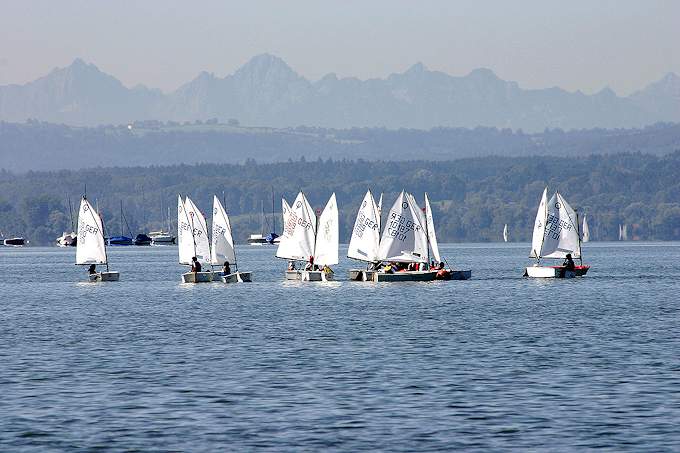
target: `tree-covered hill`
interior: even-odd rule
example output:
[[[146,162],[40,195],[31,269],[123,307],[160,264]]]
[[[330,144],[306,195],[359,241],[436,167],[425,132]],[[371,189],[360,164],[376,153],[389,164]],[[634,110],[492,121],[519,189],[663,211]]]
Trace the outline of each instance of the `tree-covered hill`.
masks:
[[[123,202],[125,213],[133,233],[162,227],[169,211],[174,224],[177,193],[189,194],[202,210],[210,212],[212,195],[224,196],[239,242],[260,229],[261,205],[270,217],[273,189],[276,211],[280,213],[280,195],[292,201],[299,189],[304,190],[314,207],[322,207],[332,192],[336,192],[341,213],[341,241],[348,241],[357,207],[368,187],[378,194],[384,191],[386,205],[390,205],[402,188],[412,192],[421,200],[426,190],[431,198],[439,236],[441,241],[498,241],[505,223],[509,224],[511,241],[529,240],[538,201],[543,188],[558,189],[579,212],[587,213],[594,240],[616,239],[619,224],[629,224],[629,234],[636,239],[680,240],[680,151],[663,156],[636,154],[601,155],[579,158],[533,157],[512,158],[490,157],[437,162],[421,161],[384,162],[323,160],[260,164],[250,161],[242,165],[208,164],[168,166],[99,168],[79,171],[13,173],[0,171],[0,231],[7,235],[24,235],[34,244],[48,244],[70,227],[66,196],[70,196],[76,205],[86,186],[88,198],[98,203],[110,232],[119,232],[119,202]]]

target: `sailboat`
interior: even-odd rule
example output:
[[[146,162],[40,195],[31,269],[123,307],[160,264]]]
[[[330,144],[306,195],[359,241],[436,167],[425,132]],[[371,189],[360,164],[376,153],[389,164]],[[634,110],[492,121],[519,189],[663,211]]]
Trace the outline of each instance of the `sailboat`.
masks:
[[[526,268],[524,276],[544,278],[566,278],[585,275],[591,267],[582,264],[581,242],[578,217],[576,213],[558,191],[548,200],[546,187],[543,192],[535,220],[531,252],[529,257],[537,260],[536,264]],[[564,266],[540,266],[540,259],[564,259],[567,254],[579,259],[581,263],[573,272],[565,270]]]
[[[193,257],[197,257],[197,261],[206,266],[210,263],[211,259],[210,246],[207,230],[207,223],[205,218],[195,205],[188,195],[183,203],[181,195],[178,198],[178,241],[179,263],[185,265],[191,265]],[[187,272],[181,275],[183,283],[200,283],[213,281],[213,273],[211,270],[205,271],[199,272]]]
[[[505,224],[503,230],[503,238],[504,242],[508,243],[508,226],[509,225]]]
[[[123,210],[122,199],[120,205],[120,236],[113,236],[108,239],[108,245],[125,246],[129,245],[133,245],[132,233],[131,232],[127,220],[124,215]],[[126,226],[128,231],[129,236],[124,236],[123,224],[124,222]]]
[[[333,275],[322,270],[325,266],[338,265],[339,231],[339,220],[337,204],[335,193],[332,194],[320,216],[316,217],[304,193],[300,192],[287,214],[283,205],[285,223],[276,256],[290,261],[292,265],[286,272],[286,280],[317,281],[324,281],[332,279]],[[296,269],[295,262],[304,262],[309,263],[306,269]]]
[[[628,236],[627,225],[625,224],[620,224],[619,227],[619,240],[622,241],[626,241],[628,240]]]
[[[222,282],[226,283],[247,282],[251,282],[251,272],[239,272],[237,262],[232,232],[230,222],[227,214],[222,204],[218,198],[214,195],[213,206],[212,237],[211,258],[211,265],[220,266],[227,262],[234,267],[235,271],[227,275],[221,274],[216,274]]]
[[[77,235],[74,224],[72,204],[69,196],[67,196],[67,200],[69,208],[69,214],[71,225],[71,232],[64,232],[61,236],[57,238],[56,242],[59,247],[65,247],[76,246],[77,242]]]
[[[76,247],[76,265],[92,265],[95,272],[89,274],[89,281],[93,282],[102,281],[119,281],[119,272],[110,271],[104,238],[105,236],[103,222],[98,212],[96,212],[87,199],[84,196],[81,201],[78,219],[78,239]],[[106,265],[106,271],[102,272],[96,272],[96,265]]]
[[[348,258],[358,260],[367,263],[367,270],[359,269],[351,269],[349,272],[350,280],[361,280],[366,281],[368,278],[368,272],[370,267],[377,268],[381,260],[379,255],[381,218],[380,208],[369,189],[366,193],[357,213],[347,253]]]
[[[590,239],[589,224],[588,226],[586,215],[584,215],[583,219],[582,232],[581,239],[583,243],[586,243],[590,241]]]

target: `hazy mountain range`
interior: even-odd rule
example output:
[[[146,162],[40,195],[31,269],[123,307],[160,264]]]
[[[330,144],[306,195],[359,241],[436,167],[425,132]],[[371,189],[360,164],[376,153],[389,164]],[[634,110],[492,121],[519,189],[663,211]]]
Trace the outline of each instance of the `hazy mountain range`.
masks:
[[[30,118],[73,125],[125,124],[137,120],[187,121],[236,118],[243,124],[282,127],[305,125],[338,128],[361,127],[414,128],[427,129],[440,126],[467,127],[486,126],[537,131],[547,128],[605,128],[638,127],[661,121],[680,122],[680,77],[672,73],[627,97],[618,96],[609,88],[592,95],[555,88],[526,90],[514,82],[501,80],[490,69],[477,69],[465,76],[459,77],[428,69],[418,62],[401,74],[393,74],[384,79],[339,78],[331,73],[316,81],[306,80],[279,58],[264,53],[253,58],[233,74],[223,78],[204,72],[169,94],[142,86],[128,88],[113,76],[101,72],[96,66],[77,59],[68,67],[55,69],[47,75],[27,84],[0,86],[0,121],[22,122]]]

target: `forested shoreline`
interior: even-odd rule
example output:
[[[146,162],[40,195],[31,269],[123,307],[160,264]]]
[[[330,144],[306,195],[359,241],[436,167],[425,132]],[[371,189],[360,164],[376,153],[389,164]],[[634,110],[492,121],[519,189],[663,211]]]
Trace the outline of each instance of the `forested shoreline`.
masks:
[[[619,224],[627,224],[630,238],[638,240],[680,240],[680,151],[662,156],[638,154],[594,155],[578,158],[536,157],[487,157],[434,162],[426,161],[383,162],[356,160],[302,160],[279,163],[259,164],[251,160],[241,165],[213,164],[99,168],[76,171],[34,172],[17,174],[0,170],[0,234],[25,236],[34,245],[52,244],[55,238],[70,228],[67,196],[76,204],[86,189],[88,197],[99,205],[109,231],[116,235],[120,229],[120,201],[133,235],[166,226],[169,211],[173,230],[178,193],[190,195],[201,209],[210,214],[212,194],[223,197],[232,220],[237,241],[244,241],[248,234],[260,231],[262,206],[270,224],[273,190],[275,211],[280,214],[280,196],[292,201],[299,189],[303,189],[314,207],[321,207],[332,192],[336,192],[340,209],[341,242],[348,241],[356,210],[368,187],[377,195],[384,191],[386,205],[391,204],[401,189],[413,192],[420,201],[427,190],[432,203],[440,241],[500,241],[503,224],[508,223],[511,241],[529,241],[538,201],[544,186],[560,191],[579,212],[587,214],[593,240],[612,240],[617,238]],[[277,227],[280,231],[280,215],[276,215]]]

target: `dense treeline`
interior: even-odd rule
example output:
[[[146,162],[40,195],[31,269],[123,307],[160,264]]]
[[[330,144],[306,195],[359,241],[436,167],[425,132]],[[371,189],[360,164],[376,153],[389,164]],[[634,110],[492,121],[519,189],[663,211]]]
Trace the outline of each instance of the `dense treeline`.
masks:
[[[47,244],[71,226],[65,197],[70,196],[76,205],[86,186],[88,198],[98,203],[110,232],[117,234],[120,228],[119,202],[123,202],[125,216],[133,233],[164,227],[169,213],[174,228],[177,193],[189,194],[205,212],[210,213],[213,193],[224,197],[238,240],[243,241],[250,233],[259,232],[262,205],[271,224],[272,189],[276,197],[275,210],[280,214],[280,195],[292,201],[299,189],[306,191],[313,206],[322,207],[331,192],[336,192],[341,210],[341,239],[347,242],[358,204],[368,187],[378,194],[384,191],[388,207],[403,187],[421,198],[426,190],[431,198],[439,235],[443,241],[500,241],[503,223],[509,224],[511,241],[529,240],[537,205],[542,189],[547,185],[562,192],[572,205],[588,215],[592,235],[595,240],[617,239],[619,224],[626,223],[633,239],[680,240],[680,151],[664,156],[629,154],[584,157],[580,159],[545,157],[511,158],[490,157],[441,162],[412,161],[386,162],[316,160],[272,164],[214,165],[205,164],[158,167],[102,168],[81,171],[33,172],[20,175],[0,171],[0,231],[7,235],[24,235],[35,244]]]
[[[641,152],[660,155],[680,149],[680,124],[659,124],[641,129],[600,129],[565,131],[554,129],[535,134],[526,134],[521,131],[483,127],[473,129],[457,128],[435,128],[430,130],[370,128],[355,128],[343,130],[312,127],[299,127],[290,129],[246,128],[228,124],[219,124],[215,120],[207,123],[185,124],[145,121],[130,125],[81,128],[32,121],[26,124],[0,123],[0,167],[11,171],[46,170],[120,166],[145,166],[157,164],[244,163],[247,159],[268,162],[316,158],[383,160],[447,160],[495,155],[502,156],[579,156],[628,152]]]

